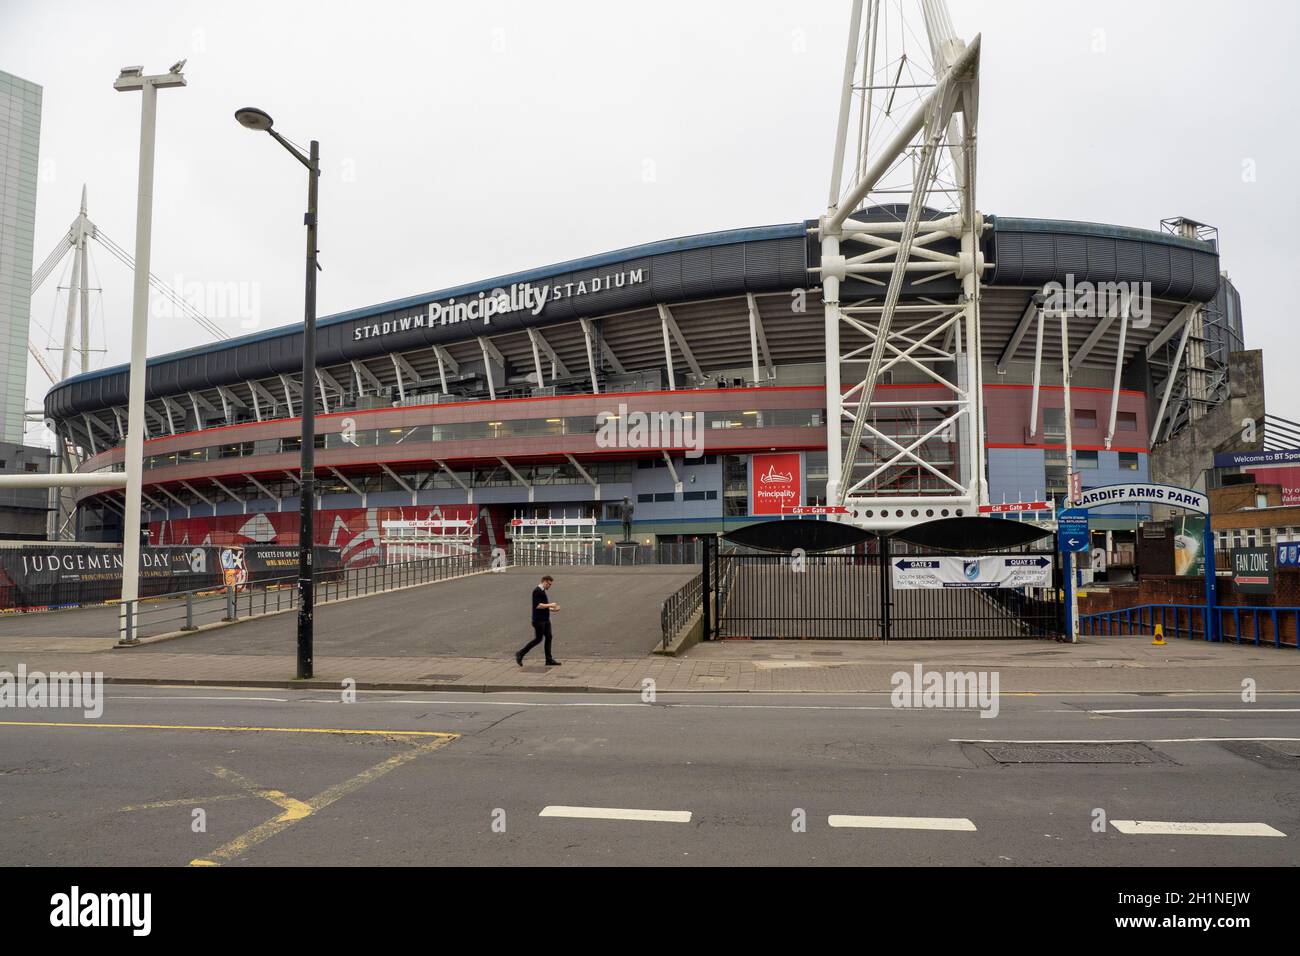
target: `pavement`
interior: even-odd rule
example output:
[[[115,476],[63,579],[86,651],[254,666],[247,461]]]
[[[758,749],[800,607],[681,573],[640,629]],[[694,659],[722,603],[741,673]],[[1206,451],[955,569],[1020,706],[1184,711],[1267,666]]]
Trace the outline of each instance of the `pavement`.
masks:
[[[557,667],[544,667],[539,649],[519,668],[512,654],[529,637],[524,616],[530,588],[540,571],[529,568],[482,574],[319,606],[316,617],[315,686],[336,688],[349,679],[361,688],[410,690],[640,692],[648,679],[661,692],[889,692],[894,675],[918,663],[932,670],[997,672],[1004,693],[1239,693],[1246,679],[1262,691],[1300,691],[1300,653],[1294,649],[1176,640],[1155,648],[1146,635],[1091,637],[1076,646],[1041,640],[880,641],[724,641],[699,644],[682,657],[666,658],[649,653],[659,642],[659,607],[664,597],[690,577],[688,568],[558,568],[552,593],[564,609],[555,616]],[[128,649],[114,648],[111,635],[77,633],[79,621],[99,622],[111,608],[0,618],[0,670],[83,671],[103,673],[110,682],[295,687],[295,613],[255,618]]]
[[[109,687],[98,720],[70,710],[9,711],[0,725],[0,865],[262,866],[269,865],[882,865],[1295,866],[1300,854],[1300,694],[1264,694],[1254,705],[1216,695],[1002,695],[996,718],[965,708],[894,708],[885,694],[659,694],[654,700],[577,694],[361,693],[354,703],[335,692]]]

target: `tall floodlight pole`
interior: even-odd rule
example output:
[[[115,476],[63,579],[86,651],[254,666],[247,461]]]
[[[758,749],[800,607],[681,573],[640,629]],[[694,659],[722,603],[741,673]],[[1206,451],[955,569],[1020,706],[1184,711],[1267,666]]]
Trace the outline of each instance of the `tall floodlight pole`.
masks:
[[[1068,322],[1069,310],[1063,308],[1060,315],[1065,431],[1066,476],[1066,505],[1071,508],[1076,504],[1073,493],[1075,468],[1072,429],[1071,375],[1070,364]],[[1066,581],[1070,604],[1069,643],[1078,643],[1078,597],[1075,576],[1075,556],[1073,552],[1065,552],[1065,565]]]
[[[235,113],[236,120],[247,128],[268,133],[308,169],[308,205],[305,221],[307,232],[301,416],[299,573],[298,585],[297,678],[306,680],[313,676],[314,593],[313,589],[314,507],[314,435],[316,303],[317,243],[319,163],[319,143],[312,139],[307,156],[273,129],[273,120],[266,112],[254,108],[242,108]]]
[[[140,532],[148,317],[156,106],[156,90],[186,85],[182,59],[166,74],[145,76],[140,66],[124,67],[114,84],[117,91],[139,91],[143,94],[140,138],[131,349],[128,414],[125,456],[126,482],[123,525],[123,567],[120,612],[122,619],[121,640],[125,643],[136,643],[141,537]]]

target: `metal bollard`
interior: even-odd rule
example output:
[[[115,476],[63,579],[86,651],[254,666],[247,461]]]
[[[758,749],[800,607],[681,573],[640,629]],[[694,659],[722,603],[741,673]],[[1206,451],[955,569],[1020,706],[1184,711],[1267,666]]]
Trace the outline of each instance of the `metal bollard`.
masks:
[[[193,617],[193,592],[186,592],[185,623],[181,630],[189,631],[196,630]]]

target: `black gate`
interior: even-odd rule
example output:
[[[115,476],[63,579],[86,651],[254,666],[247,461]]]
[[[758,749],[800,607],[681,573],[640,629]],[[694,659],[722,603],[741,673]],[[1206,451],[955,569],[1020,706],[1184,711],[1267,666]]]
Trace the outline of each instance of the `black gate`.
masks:
[[[1057,637],[1062,631],[1059,564],[1055,550],[1041,541],[1042,532],[1035,529],[1040,540],[1014,545],[1002,534],[997,551],[964,547],[964,552],[1018,557],[1052,571],[1052,588],[939,587],[913,590],[894,587],[892,561],[952,556],[954,550],[934,547],[923,533],[912,540],[859,532],[856,543],[829,552],[809,553],[799,546],[780,551],[760,551],[742,544],[704,539],[703,568],[703,614],[706,639],[997,639]],[[788,544],[797,534],[789,521],[785,529],[764,528],[749,537],[771,548],[778,538]],[[970,521],[1002,521],[998,519],[964,519]]]

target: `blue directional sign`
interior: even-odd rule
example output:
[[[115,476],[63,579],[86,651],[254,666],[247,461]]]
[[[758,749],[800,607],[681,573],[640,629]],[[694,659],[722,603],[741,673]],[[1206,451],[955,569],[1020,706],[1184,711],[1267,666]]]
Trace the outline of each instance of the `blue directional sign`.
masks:
[[[1084,509],[1064,509],[1058,515],[1058,548],[1063,553],[1085,553],[1089,551],[1090,545],[1089,520],[1088,511]]]

